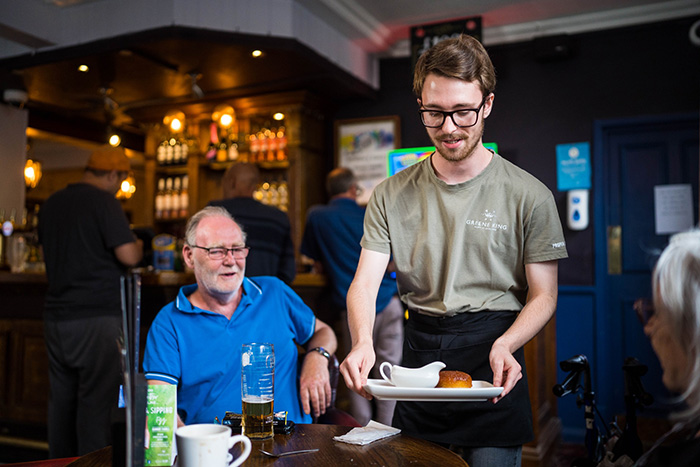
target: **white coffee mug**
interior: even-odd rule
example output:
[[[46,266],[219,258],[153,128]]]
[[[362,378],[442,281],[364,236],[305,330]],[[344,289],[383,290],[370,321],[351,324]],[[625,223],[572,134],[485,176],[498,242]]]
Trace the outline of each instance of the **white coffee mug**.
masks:
[[[235,467],[240,465],[249,457],[251,450],[251,441],[244,435],[231,436],[231,429],[227,426],[216,424],[194,424],[181,427],[176,430],[177,449],[178,453],[177,467]],[[243,443],[244,451],[234,462],[229,450],[238,442]]]

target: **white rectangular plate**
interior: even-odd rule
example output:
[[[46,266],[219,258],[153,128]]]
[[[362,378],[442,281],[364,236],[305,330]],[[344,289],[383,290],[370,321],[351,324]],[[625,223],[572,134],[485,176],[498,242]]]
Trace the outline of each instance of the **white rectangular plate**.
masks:
[[[500,395],[504,387],[494,387],[492,384],[485,381],[472,381],[472,388],[421,388],[399,387],[394,386],[383,379],[368,379],[367,383],[362,387],[369,393],[379,400],[418,401],[460,402],[465,401],[483,401]]]

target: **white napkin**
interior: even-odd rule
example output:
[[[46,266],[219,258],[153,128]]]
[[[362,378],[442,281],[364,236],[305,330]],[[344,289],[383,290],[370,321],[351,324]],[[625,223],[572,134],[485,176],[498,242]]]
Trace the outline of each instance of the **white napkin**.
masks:
[[[372,420],[367,425],[367,426],[353,429],[344,435],[340,436],[334,436],[334,440],[357,445],[365,445],[380,439],[398,434],[402,430],[385,425]]]

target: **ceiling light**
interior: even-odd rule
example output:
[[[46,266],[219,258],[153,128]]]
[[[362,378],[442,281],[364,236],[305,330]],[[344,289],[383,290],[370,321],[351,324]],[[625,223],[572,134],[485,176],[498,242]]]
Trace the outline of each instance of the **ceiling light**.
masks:
[[[221,128],[229,129],[232,126],[236,119],[235,115],[235,111],[231,105],[225,104],[220,104],[213,110],[212,115],[212,121],[216,122]]]
[[[170,125],[171,130],[175,132],[179,132],[182,128],[182,122],[181,120],[177,118],[173,118]]]
[[[89,70],[89,69],[88,65],[82,64],[78,66],[78,71],[83,72],[88,72]]]
[[[263,53],[261,50],[255,49],[257,50],[252,51],[251,55],[256,58],[260,57],[264,54]]]
[[[136,191],[134,175],[130,172],[126,179],[121,182],[120,189],[116,196],[119,199],[129,199]]]
[[[172,133],[178,133],[184,130],[185,124],[185,116],[184,112],[177,110],[172,110],[167,113],[163,119],[163,124],[169,128]]]
[[[40,161],[35,161],[29,158],[26,162],[24,172],[24,177],[27,188],[35,188],[39,182],[42,176],[42,169]]]
[[[274,114],[273,117],[274,120],[279,121],[283,120],[285,117],[284,113],[278,112]]]

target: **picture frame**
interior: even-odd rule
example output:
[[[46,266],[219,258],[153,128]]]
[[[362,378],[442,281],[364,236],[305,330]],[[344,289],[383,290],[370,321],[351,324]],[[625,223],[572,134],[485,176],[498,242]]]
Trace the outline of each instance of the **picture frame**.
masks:
[[[346,167],[354,172],[362,189],[361,193],[357,200],[358,204],[366,205],[374,188],[387,177],[387,159],[389,151],[400,147],[400,118],[396,116],[383,116],[377,117],[335,120],[335,145],[336,167]]]

